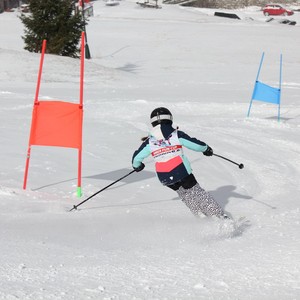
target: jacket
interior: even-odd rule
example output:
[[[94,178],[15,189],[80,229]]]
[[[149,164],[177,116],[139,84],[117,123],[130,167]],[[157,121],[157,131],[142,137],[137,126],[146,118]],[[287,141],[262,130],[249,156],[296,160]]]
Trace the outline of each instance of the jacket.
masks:
[[[149,135],[139,148],[139,149],[134,152],[132,160],[132,165],[134,169],[140,166],[144,159],[151,155],[154,159],[156,172],[160,182],[164,185],[170,185],[180,181],[192,173],[191,165],[183,152],[183,147],[199,152],[205,152],[209,148],[207,144],[195,138],[191,137],[182,131],[173,128],[171,124],[159,124],[153,128]]]

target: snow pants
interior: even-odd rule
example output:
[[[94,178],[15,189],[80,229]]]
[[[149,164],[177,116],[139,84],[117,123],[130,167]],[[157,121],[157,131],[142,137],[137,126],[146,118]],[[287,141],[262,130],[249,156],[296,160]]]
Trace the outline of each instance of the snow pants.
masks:
[[[186,189],[181,186],[176,191],[181,199],[191,211],[194,215],[198,216],[201,213],[207,216],[215,216],[221,218],[226,216],[222,208],[221,207],[210,194],[200,187],[199,183],[196,183],[192,188]]]

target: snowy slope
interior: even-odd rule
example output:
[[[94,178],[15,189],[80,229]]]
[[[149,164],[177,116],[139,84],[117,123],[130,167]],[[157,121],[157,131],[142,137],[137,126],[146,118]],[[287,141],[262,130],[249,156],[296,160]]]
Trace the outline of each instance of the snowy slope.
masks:
[[[93,59],[86,61],[85,72],[82,199],[76,198],[77,152],[73,149],[38,147],[32,149],[27,190],[22,190],[25,162],[40,54],[24,52],[22,38],[23,30],[17,12],[0,14],[0,91],[1,137],[0,160],[0,299],[242,299],[283,300],[300,299],[299,227],[300,119],[299,97],[300,93],[299,52],[299,12],[289,18],[298,21],[296,27],[267,21],[260,11],[254,8],[235,12],[242,16],[242,21],[215,17],[212,11],[164,5],[162,9],[143,9],[133,1],[121,1],[119,6],[108,7],[101,1],[94,1],[94,15],[87,26],[88,42]],[[145,171],[130,176],[82,205],[78,211],[68,212],[74,205],[131,171],[131,156],[149,130],[149,114],[157,106],[166,106],[173,112],[175,125],[208,143],[218,153],[246,166],[243,170],[217,157],[209,158],[190,151],[185,151],[192,163],[195,176],[234,219],[246,218],[233,224],[205,218],[195,219],[174,192],[161,186],[155,176],[152,159],[147,159]],[[46,55],[40,93],[40,98],[78,102],[79,94],[79,60]],[[254,101],[250,118],[246,116],[262,51],[265,57],[260,80],[277,87],[279,76],[279,56],[283,53],[282,122],[277,122],[277,106]]]

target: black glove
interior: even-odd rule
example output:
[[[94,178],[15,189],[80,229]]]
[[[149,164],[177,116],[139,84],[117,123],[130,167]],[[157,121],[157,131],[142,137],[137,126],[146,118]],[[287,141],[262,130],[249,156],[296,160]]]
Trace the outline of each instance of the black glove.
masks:
[[[213,149],[209,146],[207,146],[207,150],[203,152],[203,155],[208,156],[212,156],[213,154]]]
[[[138,167],[134,168],[135,171],[138,172],[142,171],[145,167],[144,163],[140,163],[142,164]]]

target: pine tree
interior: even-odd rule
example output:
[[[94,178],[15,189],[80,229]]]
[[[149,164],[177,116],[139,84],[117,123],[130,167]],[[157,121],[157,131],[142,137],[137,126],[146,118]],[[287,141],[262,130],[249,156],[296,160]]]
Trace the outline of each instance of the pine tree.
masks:
[[[23,14],[19,16],[25,27],[25,35],[22,37],[25,43],[24,49],[29,51],[37,53],[41,51],[42,40],[47,39],[47,53],[49,53],[63,56],[78,57],[79,51],[79,43],[82,32],[84,28],[85,22],[80,13],[74,14],[74,5],[72,0],[30,0],[29,7],[31,13],[27,16]]]

